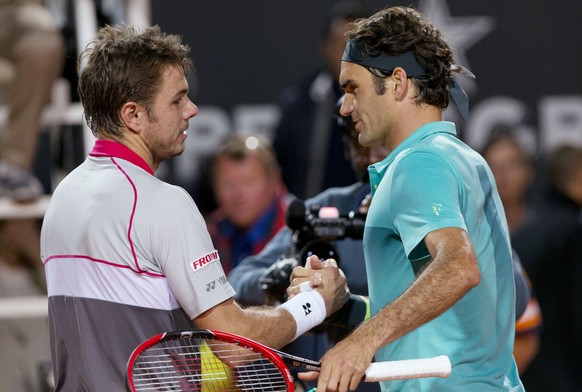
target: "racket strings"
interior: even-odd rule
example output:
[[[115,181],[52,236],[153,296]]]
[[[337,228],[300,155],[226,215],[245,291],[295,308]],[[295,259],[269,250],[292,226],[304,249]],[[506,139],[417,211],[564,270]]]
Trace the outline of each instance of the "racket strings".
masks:
[[[206,392],[223,391],[287,391],[287,383],[280,370],[267,358],[251,349],[231,343],[199,338],[189,338],[163,341],[145,350],[134,363],[133,370],[133,383],[136,391],[202,391]]]

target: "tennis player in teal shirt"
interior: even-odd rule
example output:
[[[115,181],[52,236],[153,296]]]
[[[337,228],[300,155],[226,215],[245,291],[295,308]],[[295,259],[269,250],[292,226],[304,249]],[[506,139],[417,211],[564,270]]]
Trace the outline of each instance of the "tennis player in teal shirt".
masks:
[[[424,378],[380,383],[383,391],[450,392],[524,391],[512,353],[515,321],[515,294],[511,247],[505,215],[492,174],[483,158],[457,138],[454,123],[443,121],[443,113],[451,98],[463,118],[468,116],[468,101],[453,74],[474,75],[453,61],[453,52],[439,32],[422,14],[410,7],[390,7],[355,23],[350,31],[341,66],[340,83],[346,93],[340,113],[353,119],[359,142],[362,146],[384,145],[391,152],[385,159],[369,167],[373,195],[365,224],[364,248],[372,316],[324,355],[320,372],[300,374],[300,378],[311,379],[318,377],[317,391],[347,391],[356,389],[371,361],[400,360],[448,355],[453,365],[449,378]],[[319,261],[311,261],[310,269],[320,269]]]
[[[449,355],[454,368],[448,380],[430,378],[389,383],[391,390],[410,390],[431,391],[444,390],[487,391],[503,390],[503,384],[518,385],[517,369],[513,365],[512,353],[515,319],[514,287],[509,238],[501,202],[494,189],[494,178],[480,156],[455,137],[455,124],[448,122],[433,122],[420,127],[385,159],[369,168],[372,188],[374,192],[366,223],[364,246],[372,315],[378,313],[383,306],[392,302],[408,289],[420,273],[430,265],[431,256],[423,240],[431,232],[445,228],[457,228],[467,232],[477,255],[481,283],[473,288],[443,313],[376,352],[376,360],[387,360],[431,357],[443,354]]]

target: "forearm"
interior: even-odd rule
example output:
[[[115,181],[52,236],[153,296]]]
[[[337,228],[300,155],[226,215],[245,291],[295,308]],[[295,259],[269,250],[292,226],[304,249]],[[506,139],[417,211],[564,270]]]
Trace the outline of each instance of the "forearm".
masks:
[[[244,309],[242,318],[245,322],[233,325],[232,332],[241,335],[246,336],[274,348],[280,348],[318,325],[324,320],[326,312],[324,299],[319,293],[314,290],[309,292],[303,293],[291,299],[284,304],[275,308],[271,307],[252,307]],[[309,312],[305,311],[309,308]]]
[[[222,331],[244,336],[274,348],[278,348],[283,346],[292,340],[296,330],[295,322],[290,313],[280,308],[261,306],[242,308],[231,299],[220,304],[210,309],[193,320],[197,328]]]
[[[463,257],[457,258],[445,257],[441,254],[437,259],[433,260],[408,289],[404,293],[356,330],[357,334],[367,341],[372,342],[377,349],[392,342],[429,321],[439,316],[461,299],[469,290],[478,284],[478,278],[479,274],[476,259]]]
[[[277,307],[261,306],[242,308],[230,299],[213,307],[193,320],[197,328],[229,332],[249,338],[276,349],[282,347],[290,342],[295,338],[311,329],[322,322],[326,315],[326,304],[323,296],[316,289],[308,292],[303,292],[295,296],[283,305]]]
[[[296,331],[296,323],[291,314],[282,308],[264,307],[251,307],[244,310],[244,318],[245,322],[232,325],[232,329],[230,332],[245,336],[273,348],[280,348],[292,341]]]

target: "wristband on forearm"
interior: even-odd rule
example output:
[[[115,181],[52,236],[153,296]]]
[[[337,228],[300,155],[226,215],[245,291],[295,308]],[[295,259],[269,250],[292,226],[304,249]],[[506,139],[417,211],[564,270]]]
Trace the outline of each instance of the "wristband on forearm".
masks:
[[[325,302],[321,294],[315,290],[302,291],[280,306],[291,314],[295,321],[296,325],[296,332],[293,340],[323,322],[326,316],[326,311]]]

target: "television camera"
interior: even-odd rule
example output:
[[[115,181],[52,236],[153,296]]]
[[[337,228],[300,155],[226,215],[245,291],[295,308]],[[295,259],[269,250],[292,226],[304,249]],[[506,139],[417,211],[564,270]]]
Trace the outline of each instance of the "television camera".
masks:
[[[322,207],[316,206],[306,209],[304,202],[299,199],[294,199],[289,205],[286,215],[286,224],[293,232],[293,243],[286,253],[280,256],[274,264],[266,270],[260,280],[261,288],[276,301],[281,301],[284,297],[293,268],[304,264],[307,258],[312,255],[316,255],[321,259],[333,258],[340,264],[340,256],[331,241],[345,238],[362,239],[364,227],[364,216],[352,211],[345,216],[340,216],[338,209],[334,207]]]

